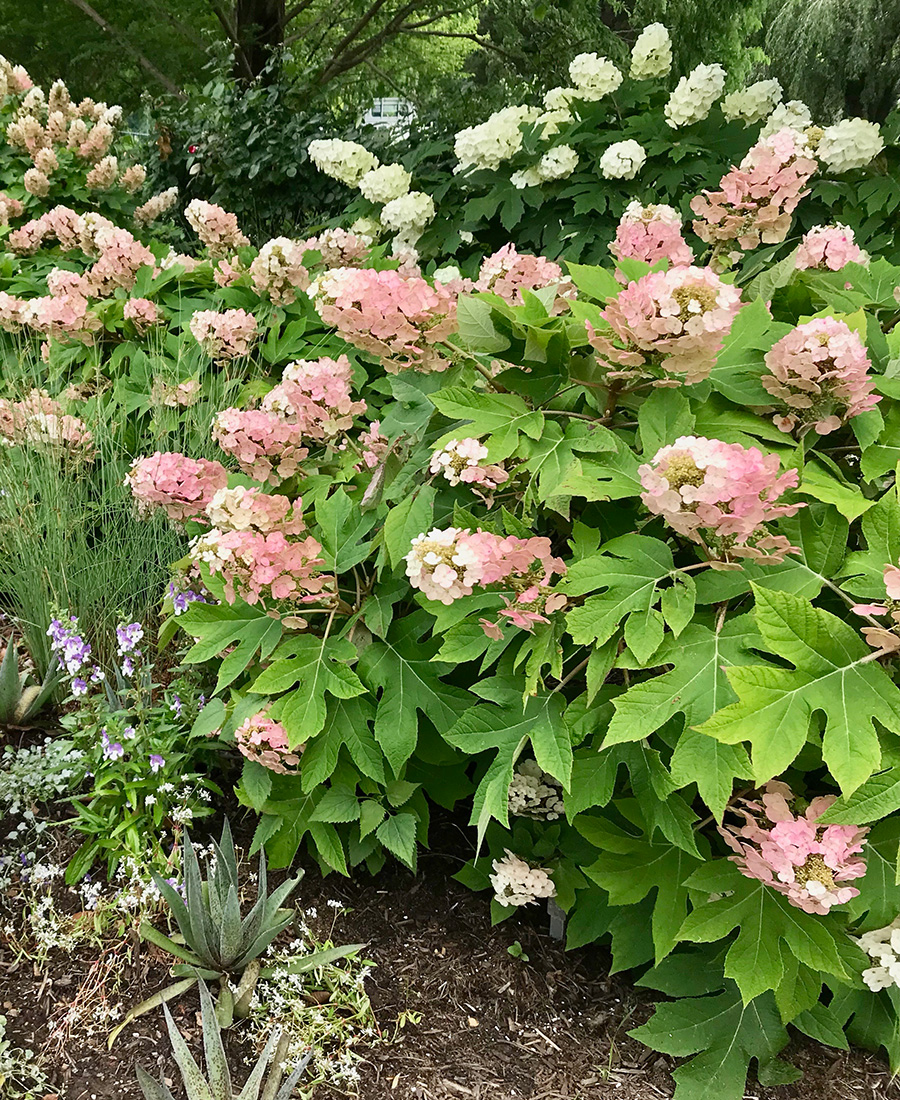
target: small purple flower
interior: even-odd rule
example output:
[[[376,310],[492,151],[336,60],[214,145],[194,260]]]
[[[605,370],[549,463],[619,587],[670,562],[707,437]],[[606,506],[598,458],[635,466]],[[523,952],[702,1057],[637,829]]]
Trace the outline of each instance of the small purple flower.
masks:
[[[71,616],[67,625],[58,619],[53,619],[46,633],[51,639],[52,649],[60,654],[61,660],[70,676],[74,676],[89,659],[91,652],[91,646],[78,633],[78,622],[76,617]]]
[[[72,694],[76,697],[84,696],[88,690],[88,684],[84,679],[78,678],[74,678],[71,682],[71,686]]]
[[[192,602],[199,602],[203,603],[207,602],[202,594],[196,592],[190,589],[186,589],[182,591],[176,591],[173,583],[170,587],[170,593],[172,597],[174,613],[177,616],[186,611]]]
[[[138,621],[130,624],[121,624],[117,626],[116,633],[118,644],[118,653],[120,656],[134,651],[137,645],[144,635],[144,631],[142,626]]]
[[[171,708],[177,718],[181,718],[182,714],[183,705],[180,698],[177,694],[172,697]]]
[[[136,731],[134,727],[129,725],[123,729],[122,735],[124,739],[129,740],[133,740],[136,735]]]
[[[122,672],[125,676],[130,677],[134,675],[134,664],[131,657],[127,655],[123,657],[121,666]]]
[[[119,742],[110,742],[105,726],[101,731],[101,744],[103,751],[103,758],[110,761],[123,758],[125,750]]]
[[[198,701],[198,711],[201,711],[205,706],[207,701],[204,694],[200,694]]]
[[[158,754],[151,754],[149,758],[150,767],[153,774],[156,774],[165,764],[165,758]]]
[[[103,681],[105,678],[105,674],[100,667],[95,665],[92,670],[90,679],[92,683],[97,683]]]

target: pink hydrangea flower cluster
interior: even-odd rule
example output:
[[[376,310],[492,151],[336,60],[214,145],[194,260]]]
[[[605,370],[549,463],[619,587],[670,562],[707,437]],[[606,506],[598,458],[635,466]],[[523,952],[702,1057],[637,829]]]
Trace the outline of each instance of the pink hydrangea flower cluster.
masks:
[[[11,219],[16,219],[22,216],[24,209],[23,204],[19,200],[0,192],[0,226],[4,226],[8,225]]]
[[[35,389],[20,401],[12,402],[0,398],[0,443],[11,446],[26,444],[52,450],[73,458],[89,459],[94,457],[93,436],[82,419],[65,413],[62,406],[44,391]]]
[[[89,344],[93,342],[94,333],[102,327],[102,322],[89,310],[89,303],[83,292],[84,288],[76,274],[77,285],[70,285],[68,280],[60,280],[55,286],[59,292],[29,300],[25,303],[21,313],[23,323],[34,331],[63,342],[70,339]]]
[[[885,626],[875,626],[862,628],[862,633],[866,640],[873,648],[894,651],[900,649],[900,567],[888,562],[883,571],[886,599],[880,603],[854,605],[852,610],[861,616],[874,617],[889,616],[889,624]]]
[[[100,251],[99,258],[85,274],[84,278],[88,293],[96,297],[107,297],[118,288],[129,290],[133,287],[140,268],[146,265],[152,266],[156,263],[152,252],[125,229],[113,227],[100,229],[94,236],[96,246]]]
[[[455,600],[472,594],[474,588],[504,582],[513,591],[514,600],[503,597],[507,605],[499,614],[517,626],[531,630],[535,623],[548,621],[546,615],[566,605],[565,597],[548,589],[553,575],[565,574],[565,564],[552,555],[550,540],[542,537],[522,538],[451,527],[443,530],[436,528],[413,539],[410,551],[405,558],[409,582],[428,598],[449,605]],[[482,626],[491,637],[502,637],[498,624],[482,619]]]
[[[361,266],[368,260],[373,238],[364,234],[355,233],[338,227],[326,230],[301,242],[299,246],[303,251],[318,251],[322,258],[322,264],[326,269]]]
[[[178,187],[172,187],[164,191],[153,195],[134,211],[134,222],[140,226],[146,226],[153,223],[175,206],[178,200]]]
[[[669,380],[676,379],[692,385],[708,376],[741,304],[739,289],[722,281],[709,267],[679,266],[664,272],[650,273],[630,283],[601,312],[613,332],[596,331],[587,321],[589,341],[601,360],[617,375],[628,377],[642,373]]]
[[[373,469],[389,451],[390,441],[381,432],[381,420],[374,420],[358,437],[358,444],[361,449],[362,465],[369,469]],[[357,472],[363,467],[357,465]]]
[[[203,519],[205,510],[217,491],[226,487],[229,473],[219,462],[205,459],[195,460],[176,452],[156,452],[151,456],[135,459],[125,480],[136,501],[139,514],[144,517],[160,507],[173,522]]]
[[[194,563],[206,565],[212,574],[220,574],[225,582],[225,595],[227,602],[232,603],[239,597],[251,605],[267,599],[311,602],[330,597],[333,579],[318,572],[325,563],[321,556],[322,546],[311,536],[301,539],[286,535],[281,531],[268,532],[213,529],[194,540],[190,547]]]
[[[217,361],[225,361],[249,355],[258,336],[256,319],[253,315],[242,309],[231,309],[220,312],[210,310],[196,311],[190,320],[190,331],[206,355]]]
[[[189,407],[197,403],[201,395],[201,386],[199,380],[191,379],[178,383],[166,381],[162,379],[155,379],[151,389],[151,401],[156,404],[171,408],[180,407]]]
[[[26,300],[14,297],[6,292],[0,291],[0,327],[5,331],[13,333],[21,331],[24,323],[24,313],[28,304]]]
[[[303,436],[318,441],[328,440],[352,427],[353,418],[366,412],[366,401],[352,401],[353,368],[346,356],[341,356],[336,360],[326,357],[315,360],[293,362],[284,369],[281,382],[268,393],[262,403],[263,410],[275,413],[294,422]]]
[[[252,285],[260,296],[268,296],[275,304],[290,304],[296,300],[297,292],[305,290],[309,285],[309,274],[302,262],[305,246],[288,238],[280,237],[268,241],[261,249],[250,265],[249,271]]]
[[[543,257],[518,253],[513,244],[507,244],[482,262],[475,290],[494,293],[513,305],[519,305],[523,303],[522,290],[532,291],[556,284],[558,291],[551,313],[557,314],[568,308],[567,300],[576,296],[576,290],[569,277],[564,275],[559,265]]]
[[[434,452],[431,458],[429,470],[433,474],[442,474],[452,487],[461,483],[490,492],[509,479],[509,475],[501,465],[480,465],[488,454],[488,448],[476,438],[466,438],[461,440],[451,440],[441,449]]]
[[[126,301],[124,308],[124,319],[133,323],[139,333],[144,333],[160,322],[161,318],[157,304],[147,298],[131,298]]]
[[[305,529],[302,513],[302,502],[299,498],[293,501],[280,494],[267,494],[258,488],[238,486],[232,489],[226,488],[219,489],[206,507],[206,514],[212,525],[217,528],[241,531],[257,531],[263,533],[278,531],[286,535],[300,535]]]
[[[854,233],[852,229],[840,224],[822,226],[816,226],[805,234],[797,251],[795,263],[798,270],[817,269],[836,271],[841,269],[849,263],[865,265],[869,262],[868,254],[855,243]]]
[[[875,384],[869,373],[871,365],[866,349],[858,334],[842,321],[828,317],[814,319],[798,326],[775,344],[764,357],[768,373],[761,377],[762,386],[779,402],[774,422],[782,431],[791,432],[794,428],[812,426],[821,436],[834,431],[848,420],[874,407],[882,399],[874,392]]]
[[[783,560],[784,555],[796,550],[785,536],[772,535],[764,525],[778,518],[795,514],[803,504],[776,504],[785,491],[798,487],[799,475],[795,468],[778,476],[779,460],[778,455],[765,455],[758,449],[701,437],[685,436],[658,451],[651,462],[640,466],[638,471],[644,491],[640,498],[651,512],[662,517],[675,531],[706,547],[712,557],[721,560],[749,557],[774,563]]]
[[[258,481],[275,485],[293,475],[309,452],[302,444],[302,431],[300,425],[274,413],[264,410],[244,410],[230,408],[218,413],[213,428],[213,438],[226,453],[234,457],[243,472]]]
[[[618,225],[615,239],[610,245],[610,251],[616,259],[634,258],[652,264],[666,258],[671,266],[690,265],[694,262],[694,253],[682,236],[682,221],[676,210],[666,204],[653,204],[645,206],[634,200],[627,207]]]
[[[397,271],[347,268],[340,268],[324,273],[312,289],[320,316],[354,346],[380,358],[386,371],[393,374],[406,369],[432,372],[445,371],[452,363],[440,345],[457,330],[456,311],[456,293],[440,284],[433,286],[420,276],[405,277]]]
[[[70,251],[81,247],[81,233],[82,217],[73,210],[59,204],[39,217],[31,220],[10,233],[7,243],[12,251],[18,254],[31,255],[47,241],[57,240],[63,251]]]
[[[863,850],[868,828],[851,825],[821,825],[818,820],[835,801],[835,796],[813,798],[802,815],[792,813],[790,803],[794,798],[791,788],[781,782],[772,780],[759,800],[739,800],[734,809],[744,820],[743,825],[721,825],[718,830],[735,854],[730,858],[746,877],[759,880],[785,896],[791,904],[810,914],[827,915],[833,906],[846,903],[859,894],[859,889],[844,884],[864,876],[866,869],[865,859],[857,858]]]
[[[186,219],[212,257],[217,257],[249,244],[248,238],[241,232],[235,215],[214,204],[198,199],[193,199],[184,210]]]
[[[775,244],[784,240],[790,230],[793,211],[806,193],[806,185],[819,166],[810,154],[804,138],[798,131],[784,129],[758,143],[751,149],[738,167],[734,167],[720,180],[720,191],[706,191],[692,200],[691,207],[697,218],[693,224],[694,231],[700,239],[720,250],[734,244],[744,251],[755,249],[762,243]]]
[[[235,731],[235,743],[242,755],[261,764],[270,771],[286,775],[296,773],[304,745],[292,750],[284,727],[267,716],[266,712],[262,711],[245,720]]]

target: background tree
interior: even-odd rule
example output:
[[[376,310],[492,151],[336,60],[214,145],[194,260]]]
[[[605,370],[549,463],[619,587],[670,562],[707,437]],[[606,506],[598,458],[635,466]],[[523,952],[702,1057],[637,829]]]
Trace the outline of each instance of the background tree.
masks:
[[[900,95],[900,4],[895,0],[774,0],[769,16],[765,40],[771,71],[783,84],[787,98],[800,98],[810,106],[815,116],[828,121],[844,116],[861,116],[882,122],[896,104]]]

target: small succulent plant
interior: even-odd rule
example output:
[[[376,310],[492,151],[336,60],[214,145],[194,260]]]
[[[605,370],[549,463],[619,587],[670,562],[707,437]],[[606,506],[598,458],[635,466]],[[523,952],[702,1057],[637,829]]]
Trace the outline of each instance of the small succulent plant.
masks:
[[[245,1084],[238,1092],[233,1084],[224,1049],[221,1032],[212,997],[206,984],[201,981],[200,986],[202,1029],[206,1073],[201,1069],[175,1024],[168,1007],[164,1005],[165,1020],[187,1100],[289,1100],[312,1055],[311,1049],[289,1076],[285,1079],[283,1065],[287,1047],[287,1037],[277,1031],[272,1034]],[[137,1079],[145,1100],[177,1100],[164,1081],[155,1079],[138,1065]]]
[[[41,684],[31,684],[28,672],[20,672],[18,651],[14,641],[10,639],[0,665],[0,725],[18,726],[29,723],[49,701],[57,687],[63,681],[63,674],[55,654]]]

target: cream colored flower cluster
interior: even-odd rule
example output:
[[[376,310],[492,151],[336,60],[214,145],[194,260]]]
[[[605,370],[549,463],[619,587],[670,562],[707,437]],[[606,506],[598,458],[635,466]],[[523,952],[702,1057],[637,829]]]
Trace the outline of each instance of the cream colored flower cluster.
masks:
[[[508,793],[508,810],[511,815],[554,821],[564,814],[564,806],[560,783],[542,769],[535,760],[526,760],[517,765]]]
[[[550,898],[556,895],[555,885],[547,869],[533,866],[507,849],[505,858],[492,861],[493,872],[489,877],[495,892],[495,900],[504,907],[531,905],[540,898]]]
[[[672,64],[672,52],[670,35],[666,27],[658,22],[647,26],[638,37],[632,50],[630,75],[635,79],[642,80],[658,78],[668,74]]]
[[[782,99],[783,90],[777,79],[761,80],[724,97],[722,104],[722,112],[729,121],[740,119],[748,126],[758,123],[769,116]]]
[[[682,78],[672,93],[665,108],[665,117],[669,127],[678,128],[690,125],[706,118],[713,106],[723,93],[726,76],[724,68],[717,64],[700,64],[687,76]]]

